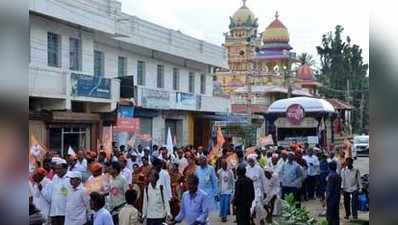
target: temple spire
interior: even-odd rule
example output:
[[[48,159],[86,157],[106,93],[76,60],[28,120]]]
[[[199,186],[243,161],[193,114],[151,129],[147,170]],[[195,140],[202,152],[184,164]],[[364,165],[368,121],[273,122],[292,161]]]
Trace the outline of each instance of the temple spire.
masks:
[[[248,0],[242,0],[243,4],[243,6],[246,6],[246,1]]]
[[[279,14],[278,11],[276,11],[275,16],[276,20],[277,19],[279,18]]]

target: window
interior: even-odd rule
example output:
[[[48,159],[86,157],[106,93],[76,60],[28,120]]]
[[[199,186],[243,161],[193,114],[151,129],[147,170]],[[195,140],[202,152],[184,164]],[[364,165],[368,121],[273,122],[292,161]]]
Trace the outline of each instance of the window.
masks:
[[[104,76],[104,53],[100,51],[96,50],[94,50],[94,76]]]
[[[200,79],[200,88],[201,94],[205,94],[206,92],[206,76],[205,74],[201,74]]]
[[[164,88],[164,66],[162,65],[158,65],[157,68],[157,88]]]
[[[60,67],[60,37],[59,35],[54,33],[48,32],[47,35],[47,46],[48,62],[48,66],[56,67]]]
[[[175,68],[173,68],[173,90],[179,90],[179,79],[180,81],[179,74],[179,69]]]
[[[137,64],[137,81],[138,85],[145,85],[145,62],[141,61],[138,61]]]
[[[118,59],[118,77],[122,77],[127,75],[127,68],[126,70],[127,65],[127,61],[126,57],[119,56]]]
[[[80,71],[82,68],[81,58],[82,60],[81,51],[81,43],[80,39],[74,38],[70,38],[69,41],[69,52],[70,66],[70,70]]]
[[[194,93],[195,91],[195,79],[194,74],[195,73],[191,72],[189,74],[189,92]]]

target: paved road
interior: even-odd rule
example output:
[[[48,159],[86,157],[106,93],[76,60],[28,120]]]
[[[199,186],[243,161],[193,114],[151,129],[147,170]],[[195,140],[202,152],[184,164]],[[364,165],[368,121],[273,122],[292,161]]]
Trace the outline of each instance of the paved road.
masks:
[[[354,166],[358,168],[360,168],[359,169],[362,175],[363,174],[369,173],[369,157],[358,157],[354,162]],[[303,206],[307,208],[316,218],[319,214],[322,210],[321,203],[317,200],[312,200],[314,201],[310,201],[303,203]],[[228,217],[228,221],[226,223],[222,223],[219,218],[217,213],[213,212],[209,217],[210,222],[209,225],[235,225],[236,223],[232,222],[236,219],[235,218],[231,216]],[[344,209],[341,200],[341,210],[340,214],[341,218],[341,224],[344,225],[349,225],[348,221],[343,218],[344,214],[343,211]],[[359,212],[359,218],[362,219],[368,220],[369,218],[369,213],[367,213]],[[324,218],[323,216],[322,219]]]

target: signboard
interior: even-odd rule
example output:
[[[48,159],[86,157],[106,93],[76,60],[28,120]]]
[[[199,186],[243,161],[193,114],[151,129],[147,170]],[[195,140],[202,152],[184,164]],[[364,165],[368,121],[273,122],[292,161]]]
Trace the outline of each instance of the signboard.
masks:
[[[302,106],[298,104],[291,104],[287,109],[286,116],[290,123],[297,125],[301,123],[305,116],[304,114],[304,110]]]
[[[196,103],[196,98],[194,94],[180,92],[176,92],[176,108],[181,109],[195,110],[197,106]]]
[[[169,109],[170,107],[170,96],[169,92],[160,90],[147,89],[143,89],[142,92],[142,98],[141,96],[142,104],[143,106],[148,108],[163,109]]]
[[[81,74],[73,73],[71,75],[72,96],[83,96],[88,97],[101,98],[110,99],[111,97],[111,79],[104,78],[100,76],[93,76]]]
[[[315,145],[319,143],[319,139],[318,136],[309,136],[307,137],[308,141],[307,139],[308,144],[313,145]]]

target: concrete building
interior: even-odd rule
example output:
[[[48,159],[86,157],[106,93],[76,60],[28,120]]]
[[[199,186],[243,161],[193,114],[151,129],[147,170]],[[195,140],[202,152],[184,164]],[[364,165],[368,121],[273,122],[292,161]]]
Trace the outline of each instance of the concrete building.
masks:
[[[213,96],[213,73],[216,68],[226,68],[224,48],[194,38],[177,31],[169,29],[121,12],[121,3],[115,0],[72,0],[68,1],[56,0],[30,0],[30,55],[29,76],[30,114],[29,127],[30,135],[52,150],[63,152],[70,146],[74,148],[96,149],[102,137],[104,128],[115,124],[115,116],[120,100],[121,78],[134,76],[134,97],[127,100],[134,103],[134,119],[138,124],[128,139],[135,138],[135,143],[156,144],[164,144],[167,131],[169,127],[178,145],[193,144],[206,144],[207,130],[203,126],[210,127],[207,115],[230,112],[230,103],[228,98]]]

